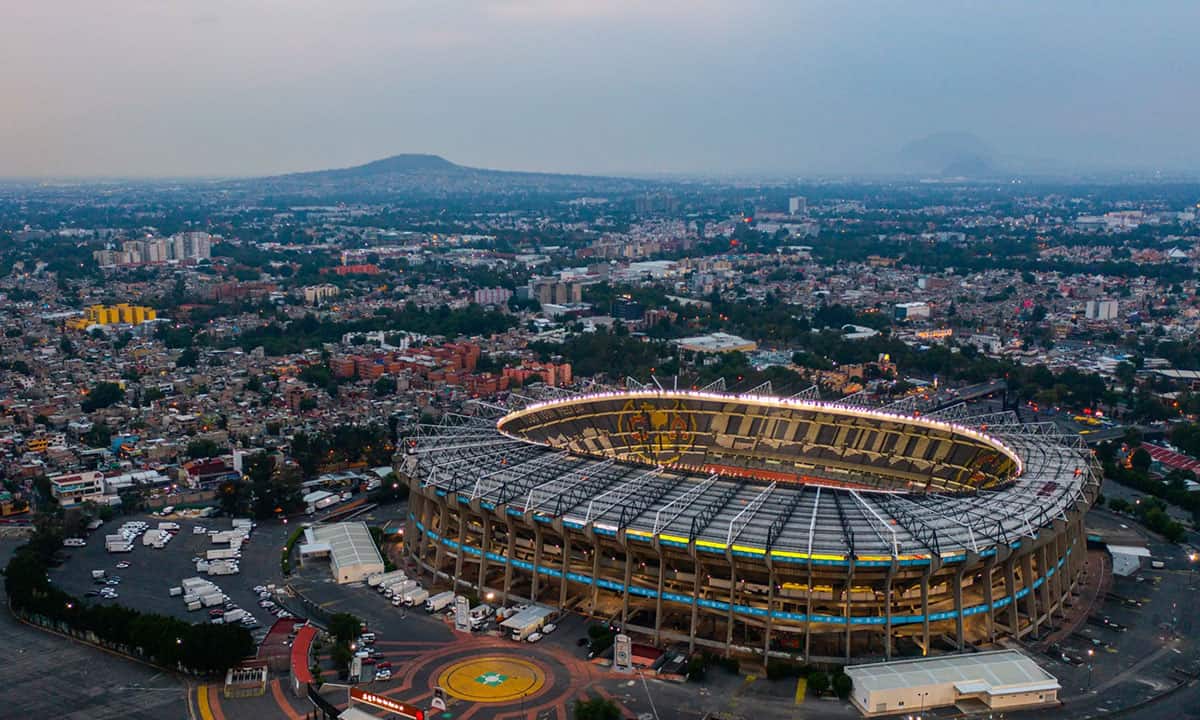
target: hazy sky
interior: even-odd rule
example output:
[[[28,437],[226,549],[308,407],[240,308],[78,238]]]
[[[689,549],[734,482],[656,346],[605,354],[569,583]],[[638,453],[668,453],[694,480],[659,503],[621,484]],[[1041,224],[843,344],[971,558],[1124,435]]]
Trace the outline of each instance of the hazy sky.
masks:
[[[887,167],[903,143],[936,132],[959,131],[979,135],[1001,158],[1074,167],[1200,169],[1200,3],[1195,0],[991,0],[987,2],[750,0],[518,0],[463,2],[455,0],[0,0],[0,176],[245,175],[346,166],[402,152],[433,152],[463,164],[495,168],[580,172],[738,172],[835,173]]]

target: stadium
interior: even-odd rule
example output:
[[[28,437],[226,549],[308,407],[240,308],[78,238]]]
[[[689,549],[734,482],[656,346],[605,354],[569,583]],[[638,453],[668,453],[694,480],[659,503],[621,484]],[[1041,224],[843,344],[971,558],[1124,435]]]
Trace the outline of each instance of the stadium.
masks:
[[[652,388],[559,396],[503,407],[480,404],[480,415],[450,415],[407,438],[400,469],[411,488],[406,554],[437,581],[498,601],[533,600],[620,623],[627,631],[658,643],[677,642],[726,652],[791,655],[814,661],[933,653],[1039,633],[1070,595],[1085,562],[1084,514],[1098,493],[1100,474],[1078,436],[1061,436],[1052,424],[1022,424],[1012,412],[972,416],[964,404],[919,416],[898,405],[880,407],[790,397]]]

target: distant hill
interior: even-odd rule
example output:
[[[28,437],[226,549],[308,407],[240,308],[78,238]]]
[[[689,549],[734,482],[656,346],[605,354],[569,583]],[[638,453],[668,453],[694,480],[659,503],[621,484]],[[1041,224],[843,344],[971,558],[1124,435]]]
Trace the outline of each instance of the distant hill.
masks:
[[[472,169],[457,165],[437,155],[425,154],[401,154],[360,165],[344,168],[294,173],[276,177],[309,180],[359,178],[391,174],[467,171]]]
[[[596,192],[611,193],[638,192],[659,184],[652,181],[620,178],[482,169],[457,164],[435,154],[400,154],[353,167],[312,171],[230,182],[231,189],[258,195],[285,196],[346,200],[400,198],[444,198],[473,196],[536,195],[567,196]]]
[[[934,134],[910,142],[901,148],[897,155],[898,168],[905,173],[933,175],[979,177],[993,175],[997,172],[993,150],[981,139],[969,133],[948,132]]]

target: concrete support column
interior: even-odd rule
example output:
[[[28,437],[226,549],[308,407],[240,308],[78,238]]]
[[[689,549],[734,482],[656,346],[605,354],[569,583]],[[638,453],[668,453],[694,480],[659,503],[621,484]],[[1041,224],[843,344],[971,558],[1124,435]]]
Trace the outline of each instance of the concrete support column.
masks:
[[[763,665],[765,669],[770,657],[770,650],[771,638],[773,627],[773,615],[775,608],[775,592],[777,581],[774,572],[773,563],[767,555],[766,563],[767,567],[768,579],[767,612],[765,620],[763,654]]]
[[[1050,570],[1052,561],[1048,543],[1042,546],[1038,551],[1039,569],[1040,575],[1043,581],[1041,587],[1041,596],[1042,608],[1047,624],[1051,623],[1053,618],[1054,600],[1051,592],[1054,576],[1050,574]]]
[[[515,548],[516,528],[514,524],[506,519],[505,523],[507,534],[503,588],[503,599],[502,604],[507,605],[511,588],[513,568],[513,560],[515,556]]]
[[[589,617],[595,616],[598,605],[599,585],[601,557],[602,553],[598,538],[593,535],[593,541],[592,552],[593,556],[592,571],[592,583],[591,606]]]
[[[956,636],[957,650],[962,652],[965,644],[964,631],[963,598],[962,585],[967,563],[965,561],[960,563],[958,568],[954,576],[954,590],[953,594],[954,600],[956,620]]]
[[[571,534],[564,531],[563,536],[560,591],[558,605],[560,609],[565,609],[567,604],[568,587],[569,583],[568,578],[568,574],[570,570],[571,546]]]
[[[1026,612],[1032,622],[1032,634],[1037,635],[1040,628],[1040,624],[1038,616],[1038,604],[1036,596],[1037,592],[1033,587],[1034,577],[1031,552],[1027,552],[1021,557],[1022,577],[1022,588],[1030,591],[1025,595]]]
[[[806,595],[806,606],[804,630],[804,659],[805,663],[809,662],[811,655],[811,629],[813,609],[813,568],[811,558],[808,561],[808,565]]]
[[[656,645],[661,642],[661,629],[663,609],[663,596],[665,589],[665,569],[666,561],[659,542],[656,538],[654,544],[658,561],[657,596],[656,594],[654,636]]]
[[[893,629],[892,617],[893,597],[893,584],[897,567],[894,561],[889,568],[885,583],[884,613],[885,615],[885,645],[884,649],[885,659],[890,661],[892,657],[893,641],[892,633]]]
[[[994,643],[996,638],[995,627],[994,614],[992,606],[994,601],[993,584],[993,572],[995,564],[995,556],[993,555],[988,557],[984,564],[983,575],[983,601],[987,609],[985,613],[986,631],[990,643]]]
[[[630,589],[632,578],[632,568],[633,558],[626,547],[623,580],[622,605],[621,620],[622,629],[627,624],[629,612]]]
[[[1005,562],[1004,567],[1006,594],[1010,601],[1008,604],[1008,614],[1009,618],[1008,623],[1011,634],[1015,638],[1019,638],[1019,619],[1017,606],[1018,602],[1016,595],[1017,591],[1015,577],[1015,557],[1009,557]]]
[[[845,585],[845,596],[843,606],[843,613],[845,624],[845,632],[844,636],[845,652],[844,657],[848,664],[851,656],[852,626],[851,622],[852,610],[852,596],[851,598],[855,569],[855,562],[853,557],[850,557],[847,578]]]
[[[463,546],[465,538],[465,529],[469,516],[465,507],[460,506],[457,516],[457,545],[453,577],[453,586],[456,592],[462,579],[462,573],[464,558],[464,554]]]
[[[701,590],[701,581],[704,570],[699,561],[695,557],[694,546],[692,550],[693,555],[694,579],[694,583],[689,630],[689,653],[694,652],[698,620],[698,602]]]
[[[539,592],[544,538],[542,529],[535,520],[534,524],[535,546],[531,590],[531,600],[537,603]]]
[[[923,649],[923,654],[928,655],[931,642],[930,635],[929,608],[928,604],[930,573],[929,569],[922,575],[920,588],[921,594],[922,627]]]
[[[491,516],[485,511],[482,515],[482,521],[483,529],[477,587],[482,596],[487,580],[488,559],[487,555],[491,548],[492,522]]]
[[[433,527],[435,514],[438,510],[435,503],[421,490],[415,491],[422,496],[421,518],[425,529],[421,534],[418,550],[420,562],[430,567],[429,570],[432,582],[437,582],[436,569],[436,563],[430,563],[430,555],[437,557],[437,552],[443,543],[433,540],[430,536],[430,531]]]
[[[729,605],[727,616],[727,622],[725,648],[725,656],[729,655],[733,640],[733,632],[735,619],[734,606],[737,600],[737,569],[731,553],[727,550],[727,560],[729,563],[729,578],[730,584],[728,601]]]
[[[444,503],[440,509],[438,526],[437,531],[442,541],[435,543],[434,565],[435,577],[437,572],[442,571],[446,550],[445,540],[447,535],[446,528],[448,521],[448,508]]]

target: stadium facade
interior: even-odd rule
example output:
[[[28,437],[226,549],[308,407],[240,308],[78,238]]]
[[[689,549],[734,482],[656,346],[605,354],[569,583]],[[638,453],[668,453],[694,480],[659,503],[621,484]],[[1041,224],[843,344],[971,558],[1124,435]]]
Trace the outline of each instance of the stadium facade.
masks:
[[[613,620],[658,642],[677,641],[723,651],[797,654],[812,660],[923,653],[1040,632],[1062,609],[1085,564],[1084,514],[1098,494],[1100,477],[1094,459],[1077,437],[1059,435],[1050,424],[1021,424],[1012,412],[970,417],[963,405],[923,417],[854,405],[762,396],[654,389],[565,396],[486,417],[451,416],[407,439],[400,469],[411,489],[406,552],[426,573],[485,597],[533,600]]]

